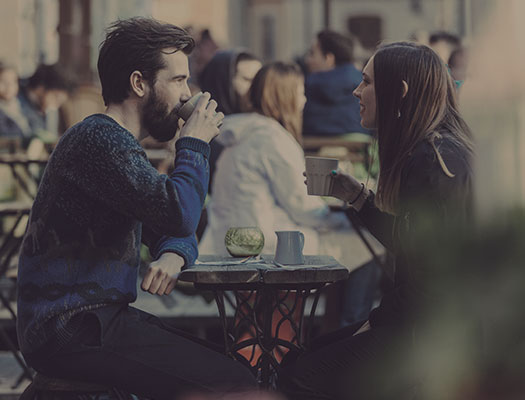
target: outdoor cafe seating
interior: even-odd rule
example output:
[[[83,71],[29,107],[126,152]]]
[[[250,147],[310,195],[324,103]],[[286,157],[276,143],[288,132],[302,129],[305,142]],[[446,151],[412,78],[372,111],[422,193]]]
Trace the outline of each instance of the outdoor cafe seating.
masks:
[[[232,258],[219,260],[222,266],[212,264],[219,262],[214,256],[200,256],[200,264],[186,270],[180,277],[180,281],[195,285],[196,291],[213,291],[218,312],[214,318],[220,325],[227,354],[247,364],[253,370],[262,388],[275,387],[275,377],[279,368],[280,356],[288,351],[299,353],[308,347],[314,323],[320,319],[316,312],[318,302],[331,301],[330,297],[338,297],[339,293],[323,289],[332,283],[344,280],[351,269],[359,267],[371,258],[380,257],[382,249],[369,235],[358,228],[350,232],[321,232],[320,255],[307,257],[305,265],[295,269],[280,269],[271,264],[271,256],[266,255],[256,262],[238,266]],[[14,144],[9,144],[9,152],[0,153],[0,164],[8,168],[22,199],[0,203],[0,217],[10,219],[12,225],[3,233],[0,251],[0,278],[9,280],[13,285],[16,280],[16,256],[21,240],[18,232],[24,228],[38,185],[41,169],[49,159],[44,156],[30,156]],[[360,135],[356,137],[338,138],[305,138],[304,145],[307,154],[329,155],[334,152],[339,155],[341,160],[356,163],[368,163],[369,138]],[[38,375],[29,393],[38,390],[71,390],[97,393],[111,389],[55,380]],[[16,347],[6,334],[6,330],[0,325],[0,334],[22,369],[17,385],[26,378],[33,379],[33,372],[25,364]],[[154,165],[173,155],[163,149],[147,149],[146,153]],[[0,291],[0,302],[8,312],[10,327],[15,325],[16,313],[4,291]],[[285,325],[291,325],[294,336],[288,340],[279,338],[279,330]],[[324,308],[325,314],[334,321],[326,320],[326,326],[335,326],[337,317]],[[256,333],[248,338],[242,338],[242,329],[246,330],[246,324]],[[272,322],[272,315],[277,309],[281,320]],[[191,319],[193,325],[201,324],[199,317]],[[246,359],[246,349],[252,349],[251,355]],[[248,298],[239,294],[249,292]],[[331,204],[336,210],[339,205]],[[252,351],[258,346],[259,352]],[[158,309],[150,311],[157,313]]]

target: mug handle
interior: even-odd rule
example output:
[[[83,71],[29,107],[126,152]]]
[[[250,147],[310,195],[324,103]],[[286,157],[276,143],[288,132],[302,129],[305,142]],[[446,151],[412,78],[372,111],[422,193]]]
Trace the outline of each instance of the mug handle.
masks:
[[[304,247],[305,238],[303,233],[301,232],[299,232],[300,238],[301,248],[301,252],[303,251]]]

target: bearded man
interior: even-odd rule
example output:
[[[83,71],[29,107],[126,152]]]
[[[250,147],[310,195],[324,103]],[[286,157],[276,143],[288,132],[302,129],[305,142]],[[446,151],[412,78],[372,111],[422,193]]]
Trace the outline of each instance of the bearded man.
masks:
[[[228,390],[255,386],[255,381],[249,370],[218,352],[167,326],[154,316],[129,306],[135,301],[141,242],[147,245],[154,259],[141,283],[142,289],[154,295],[162,295],[171,293],[181,269],[194,263],[197,253],[195,234],[208,185],[208,142],[218,134],[223,114],[214,112],[218,104],[207,93],[201,98],[191,116],[178,132],[179,123],[178,110],[190,97],[188,59],[195,42],[183,29],[146,18],[135,18],[116,22],[110,28],[100,50],[98,66],[106,112],[90,116],[67,131],[52,154],[43,177],[32,211],[20,258],[18,281],[18,335],[22,353],[30,366],[48,376],[105,384],[158,400],[176,398],[187,392]],[[139,142],[148,135],[160,141],[172,140],[177,132],[175,167],[171,176],[159,174],[150,164]]]

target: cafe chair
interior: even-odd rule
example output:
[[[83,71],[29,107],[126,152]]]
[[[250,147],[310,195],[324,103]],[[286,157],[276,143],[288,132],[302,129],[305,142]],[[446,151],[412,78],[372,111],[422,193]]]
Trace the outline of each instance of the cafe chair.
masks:
[[[118,389],[92,383],[69,380],[48,377],[41,374],[37,373],[32,382],[24,391],[18,400],[148,400]]]

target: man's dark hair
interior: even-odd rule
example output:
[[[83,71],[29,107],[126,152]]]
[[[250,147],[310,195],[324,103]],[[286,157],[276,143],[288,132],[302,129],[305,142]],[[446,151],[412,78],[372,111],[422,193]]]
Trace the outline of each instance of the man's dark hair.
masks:
[[[73,82],[63,69],[57,64],[50,65],[40,64],[31,77],[28,78],[27,87],[33,89],[41,86],[46,90],[58,90],[71,91],[73,87]]]
[[[331,53],[335,55],[335,64],[339,65],[353,62],[353,47],[354,49],[353,40],[349,37],[334,31],[328,30],[323,30],[316,35],[319,43],[320,48],[324,55]]]
[[[145,79],[150,85],[154,84],[159,70],[166,67],[162,57],[162,52],[169,48],[173,48],[186,54],[191,53],[195,44],[194,40],[184,29],[149,18],[136,17],[129,19],[116,21],[108,29],[106,37],[100,47],[98,62],[97,66],[102,87],[102,94],[105,104],[116,103],[121,103],[128,97],[130,88],[129,83],[129,78],[133,71],[140,71]]]
[[[461,45],[461,41],[459,37],[455,35],[445,31],[438,31],[433,33],[432,33],[429,38],[429,44],[431,45],[438,42],[443,41],[447,43],[456,47],[458,47]]]

